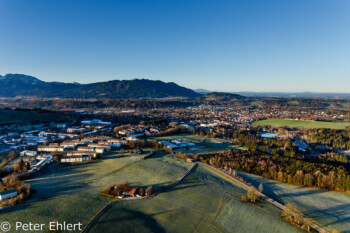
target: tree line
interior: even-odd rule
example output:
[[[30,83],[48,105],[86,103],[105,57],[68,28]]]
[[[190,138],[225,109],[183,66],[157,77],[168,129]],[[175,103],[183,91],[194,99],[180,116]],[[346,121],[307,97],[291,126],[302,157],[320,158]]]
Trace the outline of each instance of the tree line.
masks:
[[[298,158],[288,157],[277,155],[273,156],[245,150],[238,151],[234,150],[228,150],[230,151],[216,153],[196,155],[191,157],[200,161],[216,167],[228,167],[237,170],[258,175],[281,182],[310,187],[314,187],[323,188],[331,190],[350,190],[350,176],[349,172],[345,167],[328,164],[317,158],[311,158],[307,160],[303,160]]]

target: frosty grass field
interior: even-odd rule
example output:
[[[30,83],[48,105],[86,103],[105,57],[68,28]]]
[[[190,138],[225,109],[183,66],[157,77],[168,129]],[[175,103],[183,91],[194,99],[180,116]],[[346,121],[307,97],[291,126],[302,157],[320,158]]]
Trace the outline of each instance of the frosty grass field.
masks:
[[[5,212],[0,214],[2,221],[8,221],[13,224],[16,221],[26,222],[35,221],[39,223],[47,223],[50,221],[69,221],[73,223],[81,222],[85,225],[109,200],[98,195],[101,190],[106,186],[127,181],[132,184],[152,185],[156,185],[169,182],[180,177],[186,170],[191,165],[162,152],[157,152],[153,159],[143,160],[140,155],[121,157],[112,154],[104,157],[104,159],[96,162],[69,166],[61,166],[58,168],[50,168],[55,171],[47,171],[44,175],[39,175],[28,180],[36,192],[31,198],[19,205],[9,209]]]
[[[289,203],[293,203],[308,217],[312,218],[322,225],[332,227],[343,232],[350,232],[350,194],[348,193],[337,192],[297,186],[278,182],[270,180],[257,176],[245,173],[238,172],[239,176],[243,177],[245,181],[252,183],[255,187],[259,186],[260,182],[263,183],[264,189],[263,193],[284,204]]]
[[[282,220],[279,216],[281,212],[275,207],[265,202],[257,204],[243,203],[240,199],[241,196],[246,194],[246,191],[224,180],[200,165],[193,170],[181,183],[171,190],[160,194],[153,198],[141,200],[137,200],[114,202],[110,208],[96,220],[92,228],[88,232],[90,233],[107,232],[200,232],[267,232],[265,233],[278,232],[284,233],[293,232],[301,232],[300,229]]]
[[[140,200],[116,201],[96,220],[88,232],[123,232],[128,231],[151,232],[284,232],[300,232],[300,229],[286,222],[280,218],[281,211],[275,207],[265,202],[256,204],[244,203],[240,200],[241,196],[246,194],[245,190],[225,180],[203,167],[199,165],[181,182],[171,190],[159,194],[153,198]],[[192,164],[158,150],[155,155],[143,161],[142,155],[129,155],[121,156],[117,153],[110,153],[101,160],[90,163],[45,168],[45,172],[28,180],[36,192],[32,197],[23,203],[7,210],[1,214],[2,220],[12,223],[16,221],[46,223],[50,221],[68,221],[72,223],[80,222],[85,226],[96,213],[107,203],[113,199],[97,195],[105,186],[128,181],[131,185],[158,186],[170,183],[182,176]],[[284,203],[295,203],[307,216],[315,219],[323,225],[329,225],[342,230],[349,231],[350,227],[349,219],[350,195],[341,193],[336,193],[298,187],[279,183],[240,173],[247,180],[257,186],[261,180],[264,184],[264,192],[274,198]],[[204,141],[200,137],[188,135],[160,138],[166,140],[176,139],[184,137],[205,147],[196,152],[226,150],[231,145],[218,143],[214,141]]]
[[[298,232],[299,229],[284,221],[279,217],[280,211],[266,202],[256,205],[243,203],[238,199],[247,192],[232,184],[225,181],[201,167],[197,167],[188,177],[172,190],[162,193],[151,199],[128,201],[118,201],[113,204],[110,210],[100,216],[90,230],[90,232],[117,232],[124,229],[151,231],[157,230],[170,232],[202,231],[207,228],[207,232],[247,232],[265,228],[267,232],[285,232]],[[139,155],[130,155],[123,157],[112,153],[106,156],[101,160],[91,163],[47,168],[44,173],[28,180],[36,192],[31,198],[21,204],[7,210],[1,214],[2,221],[9,221],[12,225],[16,221],[46,223],[53,221],[68,221],[72,223],[80,222],[85,226],[96,213],[107,203],[113,199],[97,195],[105,186],[126,181],[133,185],[152,185],[156,186],[166,184],[181,177],[191,164],[160,151],[157,151],[155,156],[145,160]]]

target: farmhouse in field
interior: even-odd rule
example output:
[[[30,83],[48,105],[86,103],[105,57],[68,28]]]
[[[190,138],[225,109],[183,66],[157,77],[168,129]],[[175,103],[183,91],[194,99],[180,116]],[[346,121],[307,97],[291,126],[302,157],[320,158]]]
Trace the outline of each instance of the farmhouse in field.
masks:
[[[131,188],[133,187],[126,186],[124,189],[124,195],[128,195],[135,196],[137,189],[135,188]]]
[[[186,161],[191,163],[195,162],[195,160],[190,158],[186,158]]]
[[[132,197],[139,196],[137,193],[137,188],[135,188],[131,187],[127,185],[124,187],[123,194],[117,197],[121,199],[128,197]]]

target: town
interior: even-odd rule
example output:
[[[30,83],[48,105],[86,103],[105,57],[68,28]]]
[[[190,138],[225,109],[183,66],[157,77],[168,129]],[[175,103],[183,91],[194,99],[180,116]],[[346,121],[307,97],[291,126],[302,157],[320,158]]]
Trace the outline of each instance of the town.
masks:
[[[197,232],[214,233],[331,233],[350,232],[350,104],[349,81],[350,1],[343,0],[273,1],[240,1],[236,0],[208,1],[121,1],[89,1],[1,0],[0,5],[0,204],[0,232],[122,233],[126,232],[187,233]]]
[[[123,200],[150,199],[170,190],[184,179],[199,164],[215,169],[247,188],[247,197],[242,196],[242,202],[269,200],[262,192],[262,182],[258,188],[251,185],[252,180],[241,172],[251,173],[284,183],[337,190],[349,190],[348,183],[343,181],[349,178],[348,167],[350,140],[345,134],[348,130],[331,130],[293,127],[294,122],[323,124],[328,122],[319,120],[325,117],[332,124],[341,124],[339,120],[346,121],[348,115],[342,116],[335,121],[333,108],[326,114],[321,114],[316,118],[302,118],[293,112],[277,108],[267,114],[260,107],[213,105],[201,104],[197,107],[159,108],[150,110],[126,109],[116,112],[87,110],[41,111],[17,109],[8,109],[0,110],[4,116],[11,116],[11,120],[2,122],[0,130],[2,155],[1,170],[2,190],[0,194],[2,211],[7,211],[36,195],[42,195],[38,189],[31,186],[26,181],[52,173],[60,174],[60,170],[73,168],[78,165],[96,167],[99,161],[115,160],[117,165],[124,158],[134,158],[130,162],[141,159],[155,158],[163,153],[171,155],[173,159],[184,159],[185,163],[192,164],[181,178],[174,178],[161,185],[152,184],[146,185],[127,182],[128,178],[119,184],[107,183],[99,192],[102,197]],[[304,174],[304,167],[316,162],[324,164],[325,169],[313,168],[316,172]],[[261,123],[267,120],[273,123],[274,119],[287,122],[285,126],[273,126]],[[23,114],[36,116],[30,119],[15,119]],[[290,219],[295,224],[302,226],[307,222],[300,223],[295,219]],[[271,204],[283,209],[279,203],[271,200]],[[309,224],[314,229],[319,229],[319,225]],[[332,136],[335,141],[323,140]],[[287,169],[276,169],[283,164]],[[94,222],[90,222],[85,227],[92,227]],[[344,138],[339,142],[338,133]],[[319,177],[327,181],[318,182]],[[250,160],[241,160],[248,156]],[[285,157],[290,160],[286,164]],[[293,172],[287,172],[290,168]],[[299,161],[296,166],[295,160]]]

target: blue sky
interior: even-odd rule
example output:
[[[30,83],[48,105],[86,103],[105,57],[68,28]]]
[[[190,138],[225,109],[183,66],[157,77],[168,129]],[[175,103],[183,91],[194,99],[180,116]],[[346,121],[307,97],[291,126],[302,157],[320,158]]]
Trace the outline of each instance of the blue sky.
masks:
[[[190,88],[202,88],[220,91],[305,91],[328,92],[349,92],[350,80],[350,1],[346,0],[180,0],[127,0],[123,1],[35,0],[0,0],[0,74],[13,73],[22,73],[35,76],[46,81],[80,82],[85,83],[118,79],[146,78],[155,80],[172,81]]]

